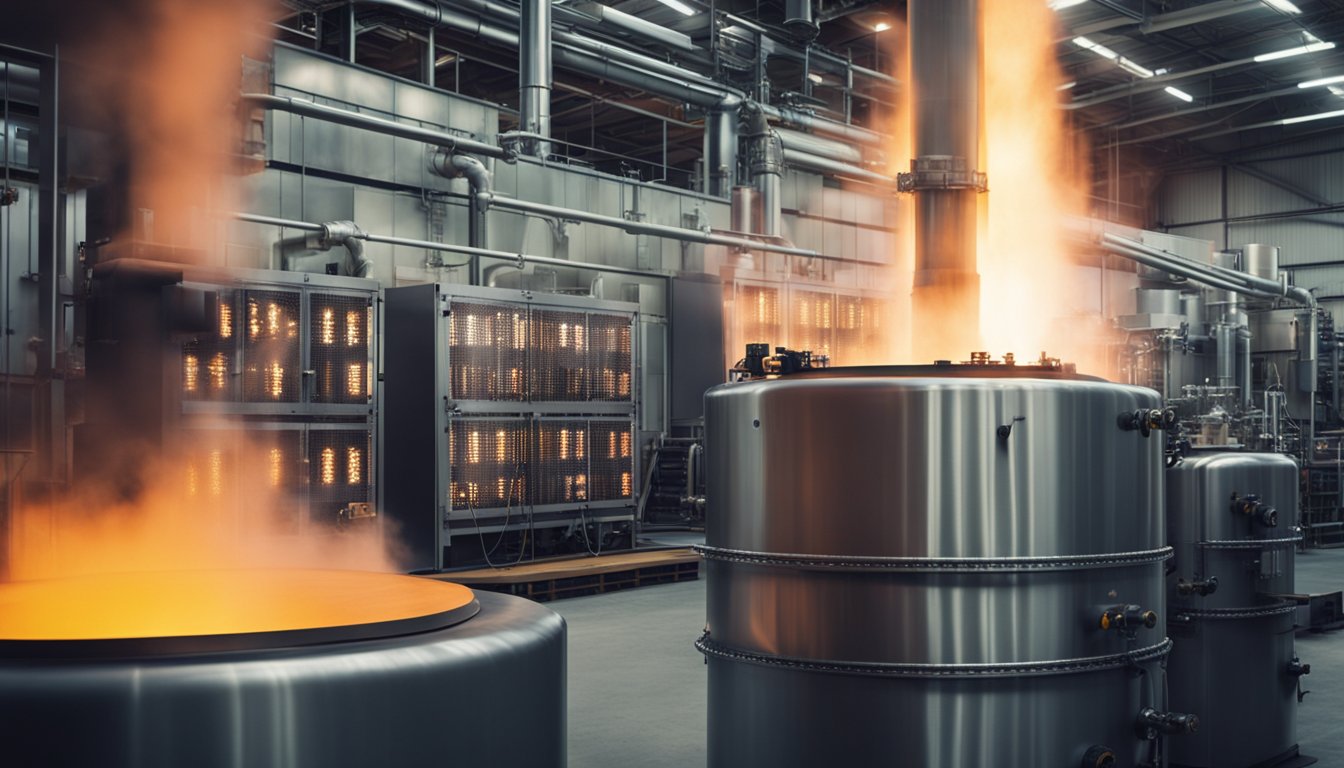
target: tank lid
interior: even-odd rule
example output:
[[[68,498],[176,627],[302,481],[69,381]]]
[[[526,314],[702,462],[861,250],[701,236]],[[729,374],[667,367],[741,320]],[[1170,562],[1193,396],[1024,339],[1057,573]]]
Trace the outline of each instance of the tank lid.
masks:
[[[807,370],[786,375],[787,379],[885,377],[906,378],[965,378],[1036,379],[1105,382],[1102,378],[1078,373],[1072,365],[1008,365],[993,363],[953,363],[949,361],[937,361],[930,365],[846,366]]]
[[[472,590],[454,583],[394,574],[316,569],[258,569],[120,573],[0,584],[0,657],[47,658],[131,657],[281,648],[374,639],[438,630],[468,620],[480,610]]]

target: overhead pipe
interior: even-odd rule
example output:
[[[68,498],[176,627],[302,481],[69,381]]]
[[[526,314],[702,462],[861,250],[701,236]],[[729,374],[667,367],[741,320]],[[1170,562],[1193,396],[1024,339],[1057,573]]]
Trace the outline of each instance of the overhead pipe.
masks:
[[[883,134],[860,127],[819,117],[809,112],[784,106],[761,104],[759,106],[768,117],[793,125],[853,142],[879,146],[885,144],[889,138]]]
[[[783,153],[783,159],[787,165],[811,171],[830,174],[878,185],[892,186],[896,183],[893,177],[829,158],[789,149],[785,146]]]
[[[488,248],[488,242],[486,213],[493,197],[491,172],[475,157],[445,152],[441,150],[432,157],[430,163],[431,171],[446,178],[467,178],[470,191],[468,206],[468,245],[478,248]],[[480,285],[480,269],[479,258],[473,256],[470,263],[470,283]]]
[[[590,0],[583,0],[564,6],[556,6],[559,11],[571,11],[567,15],[578,20],[586,20],[591,19],[593,23],[606,25],[670,48],[686,51],[694,51],[698,50],[689,36],[660,25]]]
[[[811,134],[783,128],[774,128],[775,132],[786,150],[793,150],[850,164],[858,164],[863,162],[863,155],[859,148],[848,144]]]
[[[728,96],[720,101],[706,114],[703,149],[705,181],[704,193],[718,197],[728,197],[736,181],[738,132],[738,124],[742,100],[735,96]]]
[[[467,153],[512,161],[516,155],[509,149],[452,134],[320,104],[304,99],[258,93],[243,93],[240,98],[243,102],[263,109],[285,112],[341,125],[368,130],[386,135],[419,141],[451,151]]]
[[[663,225],[635,221],[574,209],[563,208],[545,204],[506,198],[497,198],[494,202],[495,207],[514,210],[552,218],[596,224],[620,229],[630,234],[642,234],[688,242],[778,253],[789,255],[837,261],[854,261],[823,254],[813,250],[773,242]]]
[[[520,22],[519,69],[520,109],[520,131],[549,139],[551,126],[550,95],[552,76],[552,39],[551,0],[522,0],[522,14]],[[549,154],[549,142],[532,140],[524,143],[524,151],[531,155],[543,157]]]
[[[339,244],[346,248],[350,263],[346,270],[349,275],[362,278],[367,277],[372,265],[371,261],[364,256],[364,249],[361,237],[363,231],[352,221],[335,221],[322,224],[318,244],[321,249],[326,250]]]
[[[958,346],[979,338],[979,276],[977,270],[977,193],[987,189],[985,175],[975,170],[979,157],[981,82],[981,54],[978,0],[910,0],[908,8],[911,74],[914,86],[914,153],[910,172],[899,175],[899,189],[914,194],[915,222],[914,231],[915,247],[912,301],[913,333],[918,358],[946,356]]]

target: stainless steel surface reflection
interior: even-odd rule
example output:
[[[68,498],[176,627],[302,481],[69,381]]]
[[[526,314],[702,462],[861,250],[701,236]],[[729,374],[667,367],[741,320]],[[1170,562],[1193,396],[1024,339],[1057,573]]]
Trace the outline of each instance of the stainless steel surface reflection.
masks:
[[[1162,436],[1122,428],[1118,416],[1161,406],[1156,392],[1079,378],[1028,378],[1004,368],[977,378],[854,374],[836,368],[832,374],[731,384],[711,390],[706,399],[709,504],[705,554],[708,575],[707,630],[699,643],[710,663],[709,752],[711,766],[882,764],[941,766],[1077,766],[1094,746],[1112,750],[1117,766],[1134,766],[1151,757],[1151,745],[1135,735],[1135,716],[1145,705],[1166,710],[1162,664],[1171,647],[1161,628],[1101,629],[1099,618],[1112,605],[1135,605],[1165,615],[1164,566],[1169,557],[1162,522]]]
[[[565,765],[565,624],[555,612],[517,597],[480,592],[481,613],[461,624],[435,631],[389,638],[304,647],[203,654],[81,659],[36,658],[0,659],[0,739],[8,765],[204,768],[246,766],[301,768],[447,765],[556,767]],[[520,722],[527,737],[517,735]]]
[[[1277,596],[1293,593],[1295,549],[1301,537],[1295,526],[1298,504],[1298,464],[1279,454],[1197,451],[1168,471],[1167,490],[1169,539],[1176,553],[1168,583],[1170,606],[1168,629],[1176,644],[1169,664],[1171,706],[1201,713],[1202,731],[1172,743],[1171,758],[1174,765],[1226,768],[1267,765],[1296,754],[1297,678],[1293,675],[1295,606]],[[1191,585],[1217,579],[1216,591],[1204,595],[1191,589]],[[1276,510],[1276,525],[1265,525],[1268,508]],[[1259,504],[1248,511],[1246,498],[1254,497]]]

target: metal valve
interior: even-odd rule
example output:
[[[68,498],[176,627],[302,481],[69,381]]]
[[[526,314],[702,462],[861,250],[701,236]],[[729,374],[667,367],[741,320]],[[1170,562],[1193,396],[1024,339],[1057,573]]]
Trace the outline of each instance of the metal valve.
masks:
[[[1114,750],[1106,746],[1097,744],[1090,747],[1084,755],[1081,764],[1081,768],[1111,768],[1116,765],[1117,758]]]
[[[1099,620],[1099,627],[1104,630],[1113,630],[1130,631],[1135,630],[1142,626],[1150,629],[1156,626],[1158,619],[1156,612],[1144,609],[1140,606],[1130,604],[1113,606],[1104,610]]]
[[[1231,507],[1233,513],[1252,518],[1261,525],[1265,527],[1276,527],[1278,523],[1278,513],[1276,509],[1261,501],[1257,494],[1250,494],[1240,497],[1234,494]]]
[[[1147,740],[1154,740],[1160,735],[1170,735],[1196,732],[1199,727],[1199,718],[1193,714],[1169,712],[1162,712],[1151,707],[1145,707],[1139,712],[1135,725],[1135,733],[1139,738]]]
[[[1201,580],[1195,580],[1187,582],[1183,579],[1178,579],[1177,590],[1180,595],[1189,595],[1193,594],[1203,597],[1215,593],[1218,587],[1218,581],[1217,577],[1211,577]]]
[[[1153,430],[1165,430],[1177,425],[1177,415],[1175,410],[1171,408],[1165,409],[1144,409],[1121,413],[1117,418],[1117,423],[1120,428],[1127,431],[1139,430],[1144,437],[1150,436]]]

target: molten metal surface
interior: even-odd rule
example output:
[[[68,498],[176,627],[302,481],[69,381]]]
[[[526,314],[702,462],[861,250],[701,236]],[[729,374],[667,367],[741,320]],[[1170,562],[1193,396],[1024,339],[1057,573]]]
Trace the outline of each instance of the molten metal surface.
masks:
[[[457,584],[392,574],[353,571],[297,570],[232,570],[128,573],[0,584],[0,641],[57,641],[216,636],[331,629],[376,624],[390,625],[444,615],[473,605],[473,591]]]

